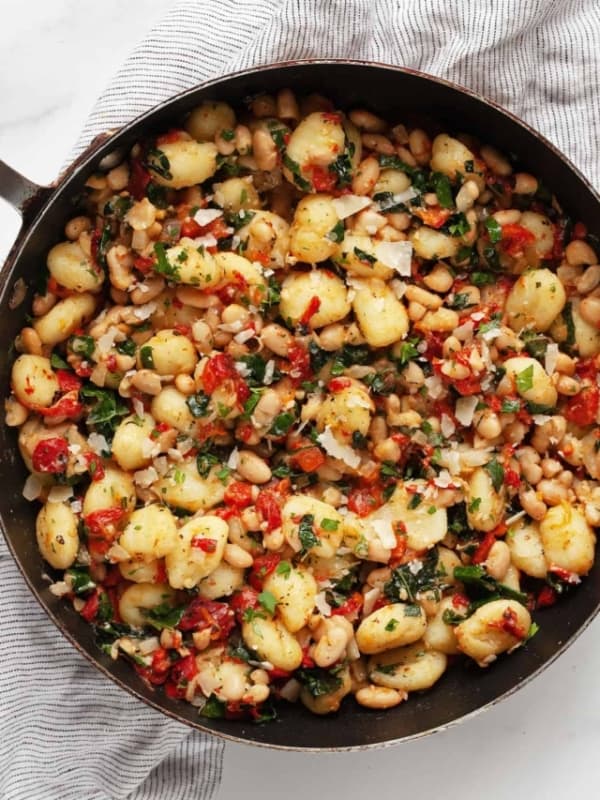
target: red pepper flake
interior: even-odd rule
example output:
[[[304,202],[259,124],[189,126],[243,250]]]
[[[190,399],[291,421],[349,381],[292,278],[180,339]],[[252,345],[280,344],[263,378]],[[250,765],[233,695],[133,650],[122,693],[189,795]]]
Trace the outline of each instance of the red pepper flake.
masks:
[[[501,621],[497,623],[493,623],[490,627],[495,627],[518,639],[522,640],[526,638],[527,634],[527,630],[519,624],[517,614],[513,608],[507,608],[503,613]]]
[[[299,321],[299,324],[305,327],[308,327],[311,319],[319,310],[321,305],[321,299],[317,296],[313,296],[310,300],[306,308]]]

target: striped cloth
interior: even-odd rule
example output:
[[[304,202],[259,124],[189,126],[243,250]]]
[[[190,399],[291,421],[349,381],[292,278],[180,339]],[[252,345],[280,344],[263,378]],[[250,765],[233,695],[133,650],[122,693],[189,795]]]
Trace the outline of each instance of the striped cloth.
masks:
[[[216,75],[272,61],[314,57],[350,57],[400,64],[452,79],[491,97],[523,117],[564,150],[597,186],[600,182],[596,150],[600,125],[600,4],[595,0],[481,0],[477,3],[448,0],[182,0],[136,48],[98,102],[77,145],[80,151],[96,133],[119,126],[170,95]],[[0,684],[3,689],[0,722],[0,797],[4,800],[159,800],[207,800],[215,796],[220,780],[223,744],[165,718],[107,682],[55,631],[29,594],[4,545],[0,541],[0,581],[4,598],[0,608],[0,627],[4,642],[0,650]]]

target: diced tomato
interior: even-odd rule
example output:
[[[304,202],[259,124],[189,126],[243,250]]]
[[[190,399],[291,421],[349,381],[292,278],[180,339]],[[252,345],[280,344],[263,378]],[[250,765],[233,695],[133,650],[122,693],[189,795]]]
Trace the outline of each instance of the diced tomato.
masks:
[[[84,409],[83,404],[78,401],[78,391],[73,391],[66,394],[62,397],[50,407],[32,406],[37,413],[46,418],[52,418],[65,417],[70,419],[74,419],[80,416]]]
[[[171,667],[168,681],[165,686],[165,691],[169,697],[176,698],[181,698],[185,697],[187,687],[190,682],[198,672],[194,655],[188,655],[179,660]]]
[[[156,144],[159,148],[161,144],[172,143],[178,141],[185,135],[184,131],[177,129],[170,129],[170,130],[156,138]]]
[[[124,509],[120,507],[111,507],[113,508],[100,509],[89,514],[84,517],[85,523],[89,530],[91,536],[112,541],[117,535],[117,528],[124,518],[126,513]]]
[[[350,387],[352,383],[351,379],[341,377],[337,377],[332,379],[328,382],[327,387],[328,391],[334,393],[338,393],[346,388]]]
[[[169,658],[167,650],[162,647],[160,647],[153,651],[152,658],[152,670],[156,673],[161,673],[168,672],[171,667],[171,662]]]
[[[235,621],[233,611],[227,603],[209,600],[199,597],[192,600],[184,612],[177,628],[182,631],[199,631],[211,628],[211,640],[217,640],[226,639],[235,625]]]
[[[471,376],[461,380],[456,380],[452,382],[452,385],[461,396],[470,396],[479,393],[481,390],[481,383],[479,378],[475,376]]]
[[[136,269],[144,274],[145,274],[151,271],[155,265],[155,261],[153,258],[141,256],[137,256],[134,260],[133,264]]]
[[[190,543],[191,547],[202,551],[208,553],[212,553],[216,552],[217,546],[217,540],[210,538],[196,536],[191,539]]]
[[[269,533],[282,525],[282,519],[279,499],[272,489],[265,489],[260,491],[255,505],[258,512],[266,524],[266,529]]]
[[[143,199],[145,195],[146,189],[151,180],[151,176],[147,169],[143,166],[141,159],[137,158],[133,158],[130,163],[130,170],[128,186],[128,190],[135,200],[139,201]]]
[[[570,421],[579,426],[585,426],[595,423],[597,418],[600,401],[600,390],[597,385],[583,388],[577,395],[570,398],[563,415]]]
[[[191,337],[191,327],[187,325],[181,324],[174,325],[174,330],[178,332],[179,334],[187,337]]]
[[[483,539],[482,539],[472,557],[472,564],[478,564],[484,562],[487,558],[492,547],[496,540],[496,538],[492,530],[485,534]]]
[[[578,376],[583,379],[586,379],[593,383],[596,383],[598,370],[598,366],[596,358],[590,358],[586,359],[580,359],[577,363],[575,369]]]
[[[321,114],[323,120],[329,122],[333,124],[341,124],[342,120],[340,114],[337,112],[332,112],[326,111]]]
[[[73,373],[62,369],[56,370],[56,374],[59,384],[59,388],[62,393],[66,393],[72,391],[79,391],[82,385],[82,381]]]
[[[345,616],[349,616],[358,613],[362,608],[364,600],[361,592],[353,592],[346,600],[343,604],[336,608],[332,608],[331,612],[332,616],[338,615]]]
[[[56,474],[65,472],[69,454],[67,441],[61,437],[53,437],[39,441],[35,447],[32,457],[32,464],[35,471],[45,473]]]
[[[452,596],[452,605],[456,608],[464,608],[469,606],[470,602],[468,598],[463,594],[459,592],[455,592]]]
[[[91,622],[96,618],[99,607],[99,593],[96,588],[93,593],[88,597],[79,613],[87,622]]]
[[[290,463],[294,466],[306,473],[314,472],[322,466],[326,460],[325,456],[321,450],[316,446],[312,446],[300,450],[294,453],[290,459]]]
[[[544,586],[538,594],[536,601],[536,607],[539,608],[547,607],[551,606],[555,604],[557,600],[557,593],[552,587],[548,586]]]
[[[233,378],[237,374],[235,368],[233,360],[227,353],[219,353],[209,359],[202,374],[202,381],[206,394],[212,394],[225,380]]]
[[[335,172],[331,171],[325,167],[320,165],[310,165],[307,169],[307,171],[310,175],[310,179],[314,189],[318,192],[330,192],[335,188],[337,181],[337,176]]]
[[[313,296],[310,300],[306,308],[299,321],[300,325],[304,326],[308,326],[312,317],[319,311],[321,305],[321,301],[319,297]]]
[[[285,680],[289,679],[292,675],[292,673],[288,671],[278,667],[273,667],[268,670],[270,680]]]
[[[103,479],[105,475],[104,467],[101,458],[95,453],[87,452],[84,457],[88,466],[88,471],[93,481],[98,481]]]
[[[298,342],[293,342],[288,351],[288,357],[290,364],[290,368],[289,377],[297,384],[309,379],[312,375],[312,371],[310,363],[310,356],[308,351],[303,345]]]
[[[573,227],[572,236],[573,239],[580,240],[585,239],[587,235],[587,228],[585,224],[578,220]]]
[[[230,601],[230,608],[235,614],[235,616],[240,624],[244,621],[245,612],[249,609],[255,609],[259,606],[258,598],[259,592],[248,586],[246,586],[233,595]]]
[[[502,237],[501,241],[504,251],[512,256],[518,256],[522,254],[525,247],[535,242],[535,235],[525,227],[516,223],[510,223],[502,226]]]
[[[301,667],[308,669],[315,667],[315,663],[313,659],[309,654],[309,645],[302,648],[303,655],[301,665]]]
[[[252,504],[253,500],[252,495],[252,487],[249,483],[238,481],[232,481],[225,490],[224,499],[225,504],[231,506],[241,509],[245,508]]]
[[[47,291],[61,298],[65,298],[73,294],[73,292],[60,284],[58,282],[53,276],[49,276],[47,283]]]
[[[377,508],[382,504],[381,490],[375,492],[373,486],[366,488],[356,488],[351,491],[348,500],[348,506],[349,510],[355,513],[360,517],[365,517]]]
[[[451,215],[451,211],[437,206],[438,207],[422,208],[416,208],[412,210],[412,213],[419,217],[426,225],[435,229],[442,227]]]
[[[282,557],[275,553],[265,553],[254,558],[254,562],[248,576],[248,582],[256,591],[261,591],[265,578],[274,572]]]
[[[203,229],[194,219],[188,218],[182,222],[181,227],[181,237],[194,238],[201,236],[203,233]]]
[[[504,480],[506,485],[512,488],[519,488],[521,484],[521,478],[518,472],[512,468],[506,467],[504,471]]]

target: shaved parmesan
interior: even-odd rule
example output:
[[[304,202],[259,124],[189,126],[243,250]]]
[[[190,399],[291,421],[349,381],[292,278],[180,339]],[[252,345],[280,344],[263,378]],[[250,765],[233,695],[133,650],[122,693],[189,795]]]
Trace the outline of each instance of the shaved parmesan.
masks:
[[[264,385],[269,385],[273,382],[275,367],[275,363],[273,359],[271,359],[266,363],[264,376],[263,381]]]
[[[396,545],[396,537],[392,526],[392,522],[388,519],[376,519],[371,522],[371,526],[379,539],[384,548],[393,549]]]
[[[57,597],[61,597],[67,594],[72,591],[71,587],[64,581],[59,581],[48,586],[50,593]]]
[[[245,324],[243,320],[239,319],[229,323],[222,323],[218,325],[218,329],[225,332],[235,333],[239,333],[242,329]]]
[[[372,204],[371,198],[357,195],[347,194],[349,195],[343,195],[332,200],[332,203],[338,216],[341,220],[351,216]]]
[[[315,605],[319,612],[325,617],[331,616],[331,606],[327,601],[325,592],[321,590],[315,597]]]
[[[405,241],[398,242],[380,242],[376,244],[374,249],[377,259],[383,264],[395,270],[403,277],[411,277],[412,247],[411,242]]]
[[[317,438],[317,440],[329,455],[342,461],[351,468],[356,469],[360,463],[360,456],[354,449],[337,441],[328,425],[324,431]]]
[[[554,342],[547,344],[545,356],[545,370],[548,375],[552,375],[555,371],[559,352],[558,344]]]
[[[474,396],[468,396],[464,397],[461,397],[457,400],[455,408],[455,414],[456,418],[460,424],[466,427],[470,426],[473,420],[475,410],[478,403],[478,398]]]
[[[241,331],[234,336],[235,341],[242,344],[249,340],[255,336],[255,332],[253,328],[249,328]]]
[[[110,452],[110,447],[106,439],[103,435],[96,433],[91,433],[88,437],[88,443],[90,447],[96,454],[100,455],[104,452]]]
[[[143,419],[145,411],[144,406],[142,402],[139,398],[134,397],[132,400],[132,404],[135,415]]]
[[[202,208],[195,213],[193,219],[199,226],[204,227],[223,215],[222,209]]]
[[[157,308],[157,304],[154,302],[149,302],[149,303],[139,306],[133,309],[132,314],[138,319],[142,321],[148,319],[155,312]]]
[[[427,389],[428,394],[433,400],[438,399],[444,394],[445,390],[442,382],[439,376],[435,375],[425,378],[425,385]]]
[[[391,280],[391,286],[397,298],[400,299],[404,296],[407,288],[408,288],[408,284],[398,279]]]
[[[239,455],[238,457],[239,452],[236,446],[232,451],[227,462],[227,467],[233,470],[237,469],[239,461]]]
[[[540,426],[550,421],[552,418],[551,416],[542,414],[536,414],[532,416],[532,420],[536,426]]]
[[[60,503],[64,502],[73,496],[73,491],[72,487],[68,486],[53,486],[50,490],[48,497],[48,502],[53,503]]]
[[[441,429],[442,435],[446,438],[450,437],[456,432],[456,427],[453,420],[447,414],[443,413],[441,417]]]
[[[160,453],[160,445],[156,442],[149,438],[144,438],[141,443],[141,448],[142,454],[144,458],[152,458]]]
[[[471,338],[473,334],[474,330],[474,325],[472,321],[467,321],[460,326],[454,329],[453,334],[457,338],[461,341],[464,342]]]
[[[158,479],[158,474],[155,468],[151,466],[146,469],[134,472],[133,479],[135,484],[143,488],[147,488],[152,485],[152,483]]]
[[[42,484],[39,478],[35,474],[30,474],[24,485],[22,493],[24,498],[29,501],[33,501],[39,497],[42,489]]]
[[[206,234],[206,235],[193,238],[194,245],[197,247],[203,247],[208,248],[217,246],[217,239],[211,234]]]
[[[163,476],[167,473],[169,468],[168,459],[164,456],[158,456],[153,461],[153,465],[157,472],[159,476]]]
[[[252,370],[242,361],[237,361],[233,364],[236,370],[241,377],[248,377],[252,374]]]
[[[106,333],[103,334],[97,341],[96,348],[100,354],[105,354],[109,352],[117,338],[118,337],[123,338],[122,332],[115,326],[111,326]]]
[[[523,509],[505,520],[505,525],[509,526],[526,516],[526,513]]]
[[[366,592],[364,595],[364,599],[362,613],[363,617],[369,616],[374,609],[377,601],[381,595],[381,588],[375,587]]]

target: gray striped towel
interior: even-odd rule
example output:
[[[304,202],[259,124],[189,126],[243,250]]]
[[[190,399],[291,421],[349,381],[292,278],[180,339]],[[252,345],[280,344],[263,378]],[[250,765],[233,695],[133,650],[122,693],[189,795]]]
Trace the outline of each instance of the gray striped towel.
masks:
[[[136,48],[97,103],[78,144],[78,151],[100,131],[117,127],[167,97],[216,75],[272,61],[317,57],[349,57],[399,64],[449,78],[489,96],[524,118],[564,150],[597,186],[600,178],[596,144],[600,130],[600,4],[594,0],[478,0],[288,0],[182,0]],[[0,540],[0,584],[4,593],[0,611],[0,684],[2,691],[0,722],[0,798],[7,800],[105,800],[114,798],[136,800],[207,800],[217,794],[222,766],[223,746],[219,741],[172,722],[107,682],[57,633],[34,602]]]

